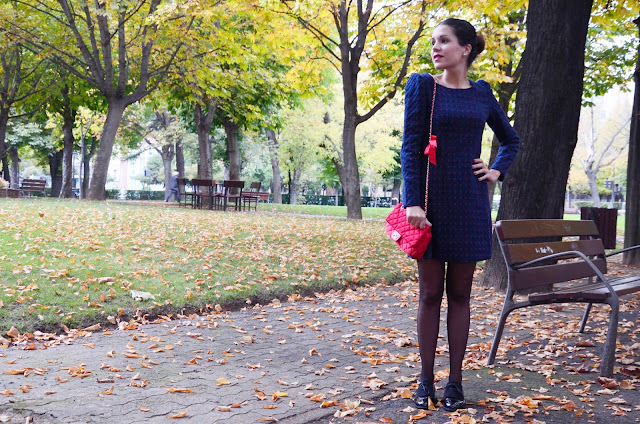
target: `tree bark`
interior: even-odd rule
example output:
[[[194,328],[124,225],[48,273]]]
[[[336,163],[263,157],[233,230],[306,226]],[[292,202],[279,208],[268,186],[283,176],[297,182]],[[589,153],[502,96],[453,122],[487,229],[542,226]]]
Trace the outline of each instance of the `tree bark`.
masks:
[[[81,195],[81,199],[86,199],[88,195],[89,184],[91,172],[91,159],[94,155],[98,144],[98,140],[94,138],[91,139],[91,143],[89,148],[87,150],[86,141],[86,137],[83,140],[83,149],[84,151],[81,156],[82,158],[82,172]]]
[[[271,189],[273,197],[273,203],[280,204],[282,203],[282,180],[278,157],[279,149],[279,143],[275,131],[271,129],[267,129],[266,134],[269,141],[268,146],[270,154],[272,173]]]
[[[343,167],[337,168],[343,189],[343,193],[347,210],[347,218],[352,219],[362,219],[361,201],[359,172],[355,146],[355,138],[356,126],[353,120],[355,116],[350,117],[353,119],[348,119],[349,117],[345,115],[345,122],[343,126],[343,153],[342,157],[343,161]]]
[[[175,144],[176,169],[180,178],[184,178],[185,174],[185,170],[184,153],[181,139],[175,142]]]
[[[92,200],[105,200],[105,186],[107,178],[109,165],[115,139],[126,106],[124,102],[115,100],[109,103],[107,117],[103,127],[89,188],[89,193],[88,198]]]
[[[86,139],[85,134],[82,134],[80,144],[80,156],[79,189],[80,199],[86,199],[86,194],[88,174],[86,171],[87,165],[85,161],[85,158],[87,154]]]
[[[14,146],[9,146],[8,150],[9,156],[11,160],[10,173],[10,185],[12,189],[18,189],[19,185],[19,165],[20,161],[19,157],[18,148]]]
[[[227,138],[227,155],[229,171],[229,180],[239,180],[242,168],[241,157],[238,138],[239,125],[232,120],[231,118],[223,117],[223,124]]]
[[[2,161],[2,170],[4,175],[11,183],[11,188],[15,188],[8,165],[8,145],[5,141],[6,137],[6,133],[9,117],[9,108],[0,107],[0,158]]]
[[[174,155],[174,145],[170,143],[166,143],[166,144],[162,146],[161,153],[161,157],[163,162],[165,187],[165,200],[171,191],[170,185],[170,181],[172,176],[172,163]]]
[[[75,142],[73,132],[75,121],[76,111],[72,109],[68,84],[62,89],[63,105],[62,115],[63,117],[63,154],[62,177],[62,183],[59,196],[61,198],[69,198],[73,197],[72,187],[73,169],[73,151]]]
[[[400,192],[401,184],[402,180],[398,178],[394,178],[393,181],[393,187],[391,192],[391,196],[392,200],[394,198],[400,200]]]
[[[63,150],[59,150],[49,156],[49,163],[51,182],[51,197],[59,197],[62,181],[61,166],[64,154]]]
[[[498,102],[505,114],[508,116],[509,104],[517,86],[517,82],[515,80],[513,83],[502,83],[498,89]],[[489,164],[494,164],[499,148],[499,142],[496,136],[494,134],[492,141]],[[491,206],[492,204],[498,182],[494,183],[488,182],[489,200]],[[506,74],[509,75],[510,71]]]
[[[199,155],[199,178],[208,179],[212,179],[212,159],[210,137],[210,131],[217,107],[214,102],[207,102],[207,111],[204,112],[200,103],[196,103],[194,110],[194,115],[198,137]]]
[[[9,169],[8,158],[5,150],[4,156],[2,156],[0,175],[3,175],[5,179],[6,180],[10,182],[10,173]]]
[[[596,178],[597,176],[597,172],[594,172],[591,167],[587,168],[585,165],[585,172],[587,176],[589,186],[592,200],[593,202],[593,206],[598,208],[601,207],[601,200],[599,194]]]
[[[640,17],[633,21],[638,27],[639,32],[638,55],[638,59],[634,75],[635,88],[630,133],[627,172],[627,177],[625,233],[624,248],[640,244]],[[623,264],[640,266],[640,249],[636,249],[631,251],[623,253]]]
[[[517,88],[521,73],[521,64],[520,62],[514,71],[513,66],[513,60],[510,60],[509,62],[500,67],[500,71],[506,76],[512,78],[511,82],[503,82],[498,85],[496,89],[498,96],[498,102],[506,116],[509,116],[509,106],[512,98]],[[489,164],[493,164],[497,156],[499,149],[499,142],[495,134],[492,140]],[[516,25],[520,28],[523,28],[525,21],[525,12],[511,17],[508,22],[512,25]],[[489,199],[490,205],[493,205],[493,200],[495,193],[496,187],[499,183],[488,182]],[[515,49],[519,40],[515,37],[507,36],[505,43],[508,49]]]
[[[289,193],[290,197],[288,203],[294,205],[298,203],[298,198],[300,190],[299,184],[301,175],[302,174],[301,169],[295,167],[291,173],[290,171],[289,179],[290,177],[289,186]]]
[[[577,142],[577,135],[583,88],[584,56],[587,30],[592,4],[592,0],[532,0],[529,4],[527,20],[527,43],[522,59],[522,72],[516,99],[516,115],[514,126],[522,141],[520,152],[502,184],[502,199],[497,219],[550,218],[561,218],[563,214],[565,193],[571,159]],[[487,263],[480,283],[502,289],[506,287],[506,270],[498,244],[494,239],[493,256]]]

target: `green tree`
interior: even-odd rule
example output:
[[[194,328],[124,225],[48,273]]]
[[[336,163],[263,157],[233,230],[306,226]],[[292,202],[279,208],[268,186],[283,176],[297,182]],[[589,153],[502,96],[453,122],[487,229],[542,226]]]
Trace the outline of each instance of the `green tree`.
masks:
[[[390,1],[375,5],[373,0],[358,0],[356,4],[346,0],[336,0],[294,1],[280,0],[281,8],[314,36],[326,51],[326,58],[341,75],[344,104],[340,156],[334,159],[344,192],[349,219],[361,219],[360,180],[356,150],[356,130],[358,126],[372,117],[393,97],[400,88],[407,72],[414,45],[423,33],[427,8],[427,1]],[[360,71],[366,71],[369,77],[363,87],[359,86]],[[368,111],[359,113],[359,106],[365,107]]]
[[[83,79],[106,99],[108,111],[102,131],[89,191],[89,199],[103,200],[108,168],[117,131],[126,108],[144,97],[158,86],[169,72],[183,41],[187,36],[193,16],[199,9],[199,4],[190,1],[188,9],[181,3],[172,3],[155,0],[144,2],[131,1],[86,3],[73,0],[29,0],[15,4],[17,13],[26,18],[22,23],[11,28],[14,34],[45,52],[62,67],[78,78]]]

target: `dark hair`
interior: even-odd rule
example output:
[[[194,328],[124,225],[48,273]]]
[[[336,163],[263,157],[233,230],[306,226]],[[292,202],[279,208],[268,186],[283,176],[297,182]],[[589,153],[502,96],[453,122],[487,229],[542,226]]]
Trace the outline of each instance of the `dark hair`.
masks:
[[[461,46],[471,45],[472,49],[467,58],[467,67],[470,67],[472,63],[478,55],[480,53],[484,50],[485,46],[484,37],[477,33],[473,25],[465,20],[453,18],[448,18],[438,24],[438,26],[443,25],[451,27],[458,41]]]

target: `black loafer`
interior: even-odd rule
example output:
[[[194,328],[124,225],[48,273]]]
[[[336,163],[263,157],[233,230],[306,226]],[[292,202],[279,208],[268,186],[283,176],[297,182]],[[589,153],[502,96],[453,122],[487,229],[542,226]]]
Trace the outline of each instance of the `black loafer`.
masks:
[[[435,395],[435,389],[433,381],[422,381],[419,385],[414,397],[414,402],[417,408],[424,409],[429,409],[429,398],[434,406],[434,408],[437,401]]]
[[[445,387],[444,394],[443,407],[447,412],[452,412],[464,407],[465,403],[463,391],[461,383],[457,382],[449,382]]]

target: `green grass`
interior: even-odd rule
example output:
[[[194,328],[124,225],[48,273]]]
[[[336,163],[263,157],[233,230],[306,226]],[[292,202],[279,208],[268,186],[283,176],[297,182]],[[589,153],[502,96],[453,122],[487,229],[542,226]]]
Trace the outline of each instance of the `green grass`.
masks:
[[[32,199],[0,199],[0,319],[0,331],[5,332],[13,325],[21,332],[58,330],[62,324],[79,328],[98,322],[126,320],[138,313],[153,315],[212,308],[217,304],[227,307],[264,302],[294,294],[383,280],[395,281],[413,276],[416,267],[384,233],[384,221],[356,221],[328,218],[311,219],[293,215],[225,212],[185,209],[148,204],[143,205],[36,198]],[[133,290],[154,294],[155,300],[137,301],[130,296]]]
[[[259,203],[257,207],[258,211],[301,214],[316,215],[339,217],[347,217],[347,210],[346,206],[334,206],[312,205],[293,205],[285,204]],[[362,212],[363,218],[368,219],[385,219],[387,215],[391,212],[391,208],[377,207],[379,208],[363,207]]]

